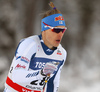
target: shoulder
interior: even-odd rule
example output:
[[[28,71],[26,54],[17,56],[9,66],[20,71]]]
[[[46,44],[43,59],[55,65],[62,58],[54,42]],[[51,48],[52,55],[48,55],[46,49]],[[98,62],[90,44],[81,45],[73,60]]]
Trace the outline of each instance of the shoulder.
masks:
[[[67,51],[63,48],[61,44],[59,44],[59,47],[62,53],[62,55],[64,59],[65,62],[67,55]]]
[[[26,39],[29,39],[35,42],[36,43],[40,41],[39,36],[37,35],[33,35],[35,36],[31,36]]]
[[[34,45],[35,47],[36,43],[34,39],[31,38],[33,37],[27,37],[29,38],[25,38],[21,40],[19,44],[19,48],[20,48],[24,47],[23,48],[27,47],[27,48]]]
[[[38,40],[38,35],[33,35],[35,36],[31,36],[21,40],[23,41],[24,39],[24,42],[32,43],[36,44],[36,40]]]
[[[33,51],[33,52],[36,52],[37,49],[37,44],[36,44],[36,41],[33,39],[32,38],[34,38],[34,37],[36,38],[37,36],[36,37],[35,36],[31,36],[32,37],[25,38],[21,40],[16,50],[16,53],[24,54],[23,53],[28,53]],[[34,50],[34,51],[33,50]]]

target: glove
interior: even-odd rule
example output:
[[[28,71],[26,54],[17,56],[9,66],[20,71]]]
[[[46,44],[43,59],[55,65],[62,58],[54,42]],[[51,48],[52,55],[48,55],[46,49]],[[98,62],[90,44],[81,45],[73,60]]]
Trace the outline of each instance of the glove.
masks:
[[[52,63],[46,63],[43,69],[41,70],[41,74],[45,76],[51,76],[49,75],[54,73],[53,72],[57,70],[57,65],[56,65]]]

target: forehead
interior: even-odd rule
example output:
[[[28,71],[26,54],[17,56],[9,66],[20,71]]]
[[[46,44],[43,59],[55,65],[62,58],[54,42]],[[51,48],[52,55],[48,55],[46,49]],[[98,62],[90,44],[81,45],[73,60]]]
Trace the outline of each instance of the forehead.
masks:
[[[55,26],[61,28],[65,28],[65,26]]]

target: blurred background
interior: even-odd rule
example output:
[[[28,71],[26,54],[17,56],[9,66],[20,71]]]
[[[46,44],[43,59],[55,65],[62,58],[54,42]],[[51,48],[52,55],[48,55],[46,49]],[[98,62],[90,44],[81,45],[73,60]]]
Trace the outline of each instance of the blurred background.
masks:
[[[11,63],[14,55],[15,50],[18,44],[21,39],[32,35],[37,35],[41,34],[41,18],[44,12],[50,9],[51,9],[48,4],[51,1],[55,4],[55,5],[62,13],[67,25],[68,29],[65,33],[62,42],[63,47],[67,50],[68,56],[66,60],[66,62],[62,70],[60,83],[59,92],[100,92],[100,0],[4,0],[0,0],[0,92],[3,92],[4,87],[4,83],[6,79],[9,69]]]

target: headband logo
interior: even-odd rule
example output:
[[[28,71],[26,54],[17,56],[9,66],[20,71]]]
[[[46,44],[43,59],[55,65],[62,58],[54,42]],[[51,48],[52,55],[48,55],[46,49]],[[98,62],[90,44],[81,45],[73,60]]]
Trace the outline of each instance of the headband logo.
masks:
[[[63,20],[64,21],[63,17],[61,16],[57,16],[59,17],[55,17],[55,21]]]

